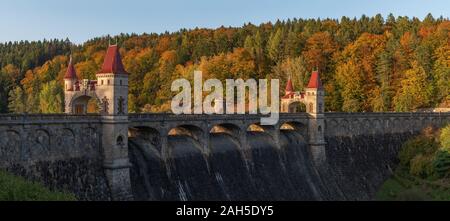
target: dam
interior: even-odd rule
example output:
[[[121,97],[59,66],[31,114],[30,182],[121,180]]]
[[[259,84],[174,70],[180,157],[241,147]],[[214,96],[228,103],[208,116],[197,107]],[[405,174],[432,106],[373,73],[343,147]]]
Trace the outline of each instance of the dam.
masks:
[[[193,116],[162,114],[128,114],[128,137],[121,141],[128,160],[124,166],[130,172],[113,178],[122,182],[112,183],[107,171],[112,169],[105,161],[105,149],[109,149],[103,141],[112,137],[105,137],[103,126],[110,123],[99,115],[0,115],[0,167],[28,179],[40,182],[51,189],[72,191],[80,200],[273,200],[370,200],[381,184],[391,174],[397,163],[397,153],[403,142],[429,126],[438,128],[450,123],[450,113],[324,113],[325,158],[323,162],[317,164],[307,140],[307,128],[301,125],[309,120],[307,113],[287,113],[280,115],[279,124],[266,128],[251,128],[258,116],[250,117],[246,115],[221,116],[207,115]],[[172,135],[168,132],[183,127],[185,132]],[[228,123],[222,123],[226,117]],[[244,138],[246,145],[241,145]]]
[[[383,182],[393,171],[397,163],[397,154],[403,143],[428,127],[441,128],[450,122],[450,112],[372,113],[347,113],[325,112],[324,92],[318,72],[313,72],[309,83],[304,92],[294,92],[289,79],[281,105],[279,119],[275,125],[260,125],[260,119],[266,115],[256,114],[212,114],[128,113],[128,74],[123,66],[117,45],[111,45],[107,51],[102,68],[96,75],[96,80],[78,79],[71,60],[64,78],[65,114],[0,114],[0,168],[32,181],[40,182],[52,190],[62,190],[74,193],[79,200],[263,200],[370,200]],[[87,105],[91,98],[98,104],[99,113],[87,114]],[[300,105],[304,105],[304,113],[299,110]]]

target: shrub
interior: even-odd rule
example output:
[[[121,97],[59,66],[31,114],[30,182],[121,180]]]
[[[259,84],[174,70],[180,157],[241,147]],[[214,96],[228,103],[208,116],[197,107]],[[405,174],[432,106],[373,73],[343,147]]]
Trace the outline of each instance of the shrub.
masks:
[[[443,178],[449,176],[450,174],[450,152],[446,150],[442,150],[438,151],[434,159],[433,164],[433,169],[435,173],[439,178]]]
[[[411,165],[411,161],[418,155],[422,155],[422,157],[421,158],[425,157],[427,158],[430,156],[434,155],[434,153],[438,150],[439,146],[438,145],[433,138],[423,136],[419,136],[410,140],[409,140],[403,144],[402,148],[399,153],[399,155],[400,165],[405,167],[409,169]],[[420,161],[423,159],[416,159],[415,161]],[[420,164],[424,164],[422,163],[416,162],[416,163]]]
[[[73,194],[51,191],[47,189],[41,184],[28,182],[21,177],[14,176],[4,171],[0,171],[0,201],[63,201],[76,200]]]
[[[441,129],[439,140],[440,140],[440,145],[442,149],[445,149],[450,151],[450,124],[445,127]]]
[[[430,176],[433,175],[434,168],[433,167],[433,155],[424,155],[420,154],[416,156],[410,161],[410,167],[409,172],[411,175],[418,176],[422,178],[425,178]]]

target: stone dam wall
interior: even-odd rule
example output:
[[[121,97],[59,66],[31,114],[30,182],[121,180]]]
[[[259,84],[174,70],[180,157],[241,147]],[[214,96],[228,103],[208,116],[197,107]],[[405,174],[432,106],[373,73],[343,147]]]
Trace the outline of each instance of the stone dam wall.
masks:
[[[167,137],[168,149],[163,154],[156,137],[130,137],[128,141],[129,157],[132,165],[130,176],[134,200],[370,200],[396,167],[398,151],[404,141],[417,134],[426,126],[441,127],[450,122],[450,113],[325,113],[326,160],[323,165],[317,165],[313,162],[305,131],[293,130],[281,130],[278,140],[266,132],[246,131],[247,145],[242,146],[236,136],[225,133],[209,133],[209,150],[205,151],[203,144],[189,135],[175,135]],[[104,169],[103,159],[102,130],[102,122],[97,115],[1,115],[0,120],[0,167],[28,179],[40,182],[52,189],[71,191],[81,200],[111,200],[111,192]]]
[[[248,150],[243,150],[233,138],[225,134],[215,134],[211,137],[213,148],[209,155],[203,154],[197,141],[187,136],[174,136],[169,138],[169,145],[173,148],[168,158],[164,160],[159,153],[148,141],[135,139],[130,141],[130,155],[133,166],[131,173],[134,195],[139,200],[370,200],[379,187],[389,176],[397,163],[396,156],[401,144],[414,134],[406,133],[362,135],[350,137],[327,137],[327,161],[324,167],[316,167],[313,163],[307,145],[302,136],[295,131],[282,131],[280,139],[281,147],[275,144],[270,137],[262,133],[249,133],[249,146]]]
[[[224,133],[210,134],[210,151],[206,152],[202,150],[202,145],[196,140],[184,135],[169,136],[169,155],[164,157],[153,140],[137,137],[130,139],[130,158],[133,165],[131,173],[134,195],[138,200],[371,200],[383,182],[391,175],[397,164],[397,154],[402,144],[408,139],[418,134],[425,126],[441,127],[450,121],[448,114],[407,114],[391,113],[387,114],[377,113],[371,114],[325,113],[326,123],[325,137],[326,141],[326,160],[324,165],[318,166],[313,163],[310,149],[301,131],[289,130],[281,130],[278,144],[267,134],[263,132],[247,132],[248,146],[242,147],[236,138]]]
[[[97,116],[38,115],[2,115],[0,119],[0,167],[12,173],[23,177],[31,181],[39,182],[52,189],[72,192],[81,200],[110,200],[111,196],[104,171],[101,141],[101,124]]]

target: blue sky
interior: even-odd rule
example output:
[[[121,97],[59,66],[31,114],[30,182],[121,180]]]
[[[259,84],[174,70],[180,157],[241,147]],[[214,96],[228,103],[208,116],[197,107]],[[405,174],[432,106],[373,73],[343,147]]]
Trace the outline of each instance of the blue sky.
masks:
[[[391,12],[396,16],[401,15],[414,16],[422,18],[430,11],[435,17],[443,16],[449,18],[450,6],[450,0],[341,0],[337,1],[327,0],[198,0],[164,0],[160,1],[142,0],[73,0],[69,1],[57,0],[0,0],[0,42],[22,40],[35,40],[55,38],[63,39],[67,38],[77,43],[81,43],[91,38],[109,34],[154,32],[175,31],[181,28],[205,27],[212,28],[222,26],[240,26],[248,22],[258,24],[262,22],[273,21],[296,17],[301,18],[338,18],[342,16],[359,17],[363,14],[371,16],[380,13],[385,16]]]

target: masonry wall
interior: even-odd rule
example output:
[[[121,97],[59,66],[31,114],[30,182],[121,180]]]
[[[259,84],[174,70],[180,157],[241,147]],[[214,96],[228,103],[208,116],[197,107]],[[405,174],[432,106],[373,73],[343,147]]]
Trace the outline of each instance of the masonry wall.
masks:
[[[103,160],[101,142],[101,126],[98,116],[76,116],[54,115],[1,115],[0,120],[0,168],[9,171],[14,174],[22,176],[29,180],[40,182],[51,189],[73,192],[79,200],[110,200],[110,192],[103,169]]]
[[[157,136],[132,137],[129,141],[130,160],[133,166],[131,172],[131,183],[135,199],[148,200],[360,200],[372,199],[379,187],[395,168],[397,163],[397,154],[403,142],[417,134],[426,126],[441,127],[450,122],[450,113],[325,113],[326,162],[324,167],[318,169],[312,162],[307,136],[307,127],[301,127],[297,130],[281,131],[277,140],[268,132],[246,132],[247,145],[242,146],[238,137],[220,133],[207,135],[207,145],[189,136],[169,136],[164,154]],[[104,171],[104,160],[102,142],[102,123],[99,115],[0,115],[0,167],[28,179],[40,182],[52,189],[65,190],[75,193],[80,200],[111,200],[111,194]],[[141,130],[148,124],[158,132],[164,134],[164,128],[195,122],[184,116],[156,116],[145,119],[140,118],[133,122],[135,118],[131,117],[130,125],[138,126],[135,130]],[[243,129],[254,120],[245,118],[226,121],[226,116],[219,116],[215,120],[209,115],[205,121],[196,122],[199,128],[207,132],[214,123],[230,122]],[[306,123],[308,119],[301,115],[282,116],[280,122],[296,120]]]
[[[441,128],[450,122],[450,113],[445,113],[338,113],[325,113],[326,123],[326,134],[325,138],[326,142],[327,167],[319,171],[323,180],[327,183],[327,187],[328,195],[339,197],[336,199],[367,200],[373,199],[375,194],[383,183],[394,171],[398,163],[398,152],[404,142],[420,133],[424,128],[428,127]]]
[[[135,137],[130,140],[130,157],[133,164],[131,175],[134,194],[136,199],[145,200],[371,200],[383,182],[391,175],[397,164],[397,153],[405,141],[418,133],[427,126],[441,127],[450,121],[450,114],[386,113],[375,114],[369,113],[354,114],[344,113],[326,113],[325,139],[326,143],[326,160],[323,167],[316,167],[313,163],[310,149],[302,131],[281,131],[279,143],[275,143],[269,134],[262,132],[247,132],[248,146],[244,147],[234,138],[226,134],[211,134],[210,139],[209,151],[204,151],[201,144],[191,137],[185,135],[169,136],[167,155],[162,154],[156,139],[145,137]]]

